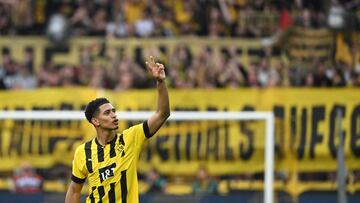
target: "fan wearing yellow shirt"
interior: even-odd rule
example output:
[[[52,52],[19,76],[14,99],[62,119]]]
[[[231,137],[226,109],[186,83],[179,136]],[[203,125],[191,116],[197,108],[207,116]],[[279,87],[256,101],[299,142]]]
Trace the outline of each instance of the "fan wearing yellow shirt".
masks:
[[[85,109],[85,115],[88,121],[95,127],[97,134],[95,138],[81,145],[76,149],[73,162],[71,182],[68,189],[65,200],[66,203],[75,203],[80,202],[81,190],[86,179],[88,180],[89,189],[89,193],[86,199],[87,203],[99,202],[114,203],[137,203],[139,200],[138,194],[137,165],[138,158],[145,140],[155,134],[164,123],[170,114],[168,92],[165,83],[165,73],[164,66],[159,63],[155,63],[154,58],[150,56],[150,62],[145,62],[153,77],[157,80],[157,90],[158,94],[157,109],[155,113],[147,120],[125,130],[121,133],[117,133],[118,125],[118,121],[115,109],[109,101],[105,98],[98,98],[90,102]]]

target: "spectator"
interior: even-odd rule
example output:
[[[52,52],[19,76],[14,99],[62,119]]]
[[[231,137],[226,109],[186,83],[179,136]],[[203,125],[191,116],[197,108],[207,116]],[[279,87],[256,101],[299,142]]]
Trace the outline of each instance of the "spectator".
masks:
[[[257,64],[251,63],[248,68],[247,79],[247,86],[250,87],[260,87],[260,84],[258,80],[258,76],[256,75],[258,75],[256,65]]]
[[[24,58],[24,65],[30,72],[31,73],[33,74],[35,72],[34,67],[34,62],[33,49],[32,49],[29,47],[25,49]]]
[[[304,85],[304,78],[305,78],[307,73],[306,69],[303,65],[298,63],[299,64],[295,64],[290,67],[289,68],[288,74],[290,85],[294,87],[299,87]],[[314,81],[314,78],[313,79]]]
[[[108,20],[107,13],[105,9],[99,8],[95,13],[93,19],[92,17],[91,29],[89,35],[98,36],[104,36],[106,33],[106,29]]]
[[[17,0],[19,1],[14,1],[13,8],[13,13],[15,14],[13,18],[13,25],[15,28],[17,34],[24,35],[31,34],[32,28],[34,21],[33,19],[34,15],[32,12],[33,11],[31,1],[25,0]]]
[[[278,73],[276,72],[275,68],[271,67],[269,62],[268,59],[262,59],[259,65],[258,74],[258,80],[261,86],[263,87],[272,86],[276,86],[280,84],[280,77]]]
[[[195,0],[184,1],[176,0],[174,4],[174,11],[175,19],[176,23],[179,28],[178,32],[182,35],[191,35],[196,34],[197,22],[194,15],[197,13],[198,6]]]
[[[193,182],[192,184],[192,188],[193,194],[199,195],[202,194],[213,194],[217,193],[217,185],[218,185],[217,181],[213,178],[209,176],[207,171],[204,167],[200,167],[197,172],[196,178]]]
[[[124,6],[123,4],[124,10],[122,11],[126,11],[125,14],[126,15],[125,18],[128,23],[133,24],[138,20],[142,18],[143,13],[144,13],[147,6],[146,2],[141,0],[130,0],[128,1],[124,1]]]
[[[283,31],[287,29],[287,28],[293,24],[293,20],[291,14],[289,10],[286,6],[282,5],[280,10],[279,25],[281,31]],[[285,2],[281,2],[284,4],[285,4]]]
[[[11,58],[9,50],[4,50],[3,53],[3,63],[1,67],[0,65],[0,88],[13,89],[20,89],[33,88],[37,87],[37,82],[35,77],[28,66],[16,62]]]
[[[305,77],[305,81],[304,84],[305,82],[304,86],[307,87],[313,87],[314,85],[314,76],[312,72],[308,72]]]
[[[117,72],[117,74],[118,78],[116,79],[117,83],[116,85],[115,83],[115,89],[118,90],[126,90],[132,88],[139,88],[146,87],[147,85],[147,73],[135,62],[130,57],[124,56],[117,66],[115,72]]]
[[[37,81],[35,76],[31,74],[30,70],[25,65],[21,64],[13,63],[14,64],[10,65],[14,67],[14,73],[5,77],[4,82],[7,88],[10,89],[32,89],[36,87],[37,87]]]
[[[326,73],[326,68],[324,64],[318,63],[318,65],[316,67],[316,71],[314,75],[314,86],[319,87],[328,87],[332,85],[331,79]]]
[[[154,28],[153,35],[155,37],[170,37],[174,35],[173,26],[172,22],[171,21],[166,19],[166,12],[165,14],[158,12],[160,13],[155,14],[153,18],[153,21],[155,29]]]
[[[6,35],[10,34],[14,32],[11,21],[12,13],[12,6],[13,2],[11,1],[0,1],[0,35]]]
[[[349,85],[355,87],[359,87],[360,85],[360,74],[356,72],[353,72],[351,75],[350,82],[349,80]]]
[[[167,182],[165,178],[161,176],[155,168],[151,168],[146,175],[146,182],[149,186],[148,193],[152,193],[165,192],[166,188]]]
[[[252,38],[256,37],[260,37],[262,36],[261,29],[254,23],[247,23],[255,13],[254,8],[249,5],[248,5],[238,13],[238,22],[235,27],[235,30],[238,36],[243,37],[248,37]]]
[[[90,17],[90,14],[84,2],[82,0],[79,6],[76,10],[72,17],[70,19],[70,24],[72,27],[72,35],[74,36],[85,35],[90,33],[92,21]]]
[[[222,87],[239,87],[244,85],[245,83],[244,67],[238,63],[235,59],[235,56],[229,56],[229,58],[224,64],[219,66],[224,69],[217,72],[219,72],[220,73],[216,73],[218,77],[217,78],[217,86]],[[216,69],[214,68],[213,68],[211,69]]]
[[[145,11],[144,11],[139,19],[135,21],[135,31],[137,36],[142,37],[147,37],[151,36],[154,32],[155,28],[153,20],[151,17],[152,15],[151,11],[149,9],[145,9]]]
[[[51,62],[48,62],[42,66],[39,71],[38,79],[38,83],[40,87],[44,87],[44,86],[48,87],[52,87],[59,86],[61,83],[61,79],[57,69]]]
[[[60,85],[65,87],[68,86],[72,86],[79,85],[79,68],[75,66],[71,66],[69,65],[61,68],[58,72],[59,72],[60,80]]]
[[[118,15],[117,17],[116,15],[115,21],[111,22],[108,23],[106,27],[106,35],[110,37],[122,38],[131,35],[130,30],[131,32],[130,25],[125,21],[124,16],[120,15]]]
[[[10,51],[7,49],[3,49],[2,52],[2,62],[3,62],[0,66],[0,89],[6,89],[7,87],[5,83],[5,78],[9,75],[10,75],[12,71],[11,70],[10,65],[11,67],[12,60],[10,55]]]
[[[308,9],[303,9],[301,15],[298,19],[295,20],[295,25],[300,26],[306,28],[316,28],[320,27],[319,21],[318,21],[314,15],[314,13]]]
[[[22,163],[22,165],[15,172],[13,179],[14,192],[19,193],[37,193],[42,192],[42,190],[43,178],[37,174],[36,173],[35,171],[29,163]]]

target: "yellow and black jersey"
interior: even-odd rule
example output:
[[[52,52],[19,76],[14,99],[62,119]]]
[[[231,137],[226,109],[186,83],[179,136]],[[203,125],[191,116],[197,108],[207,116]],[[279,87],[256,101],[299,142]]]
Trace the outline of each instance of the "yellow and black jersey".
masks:
[[[124,130],[122,134],[117,134],[114,139],[103,146],[99,144],[96,138],[77,147],[73,161],[72,172],[72,181],[79,183],[84,183],[86,179],[88,179],[89,189],[89,194],[86,200],[89,203],[97,202],[122,203],[134,203],[138,202],[138,193],[137,170],[136,166],[142,146],[146,138],[150,136],[149,129],[146,121],[141,124],[136,125]]]

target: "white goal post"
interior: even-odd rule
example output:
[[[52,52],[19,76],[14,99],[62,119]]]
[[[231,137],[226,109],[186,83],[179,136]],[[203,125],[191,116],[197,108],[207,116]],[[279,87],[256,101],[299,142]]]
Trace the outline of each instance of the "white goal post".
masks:
[[[265,178],[264,193],[264,203],[273,203],[274,199],[273,193],[274,171],[274,117],[272,112],[212,112],[190,111],[172,111],[169,120],[187,121],[196,120],[264,120],[266,128],[265,142],[266,144],[264,153],[265,161],[265,169],[264,174]],[[29,119],[34,120],[81,120],[85,119],[84,112],[82,111],[0,111],[0,120],[10,119],[11,120],[25,120]],[[131,120],[144,120],[150,117],[154,113],[150,111],[133,111],[129,112],[117,112],[118,119]]]

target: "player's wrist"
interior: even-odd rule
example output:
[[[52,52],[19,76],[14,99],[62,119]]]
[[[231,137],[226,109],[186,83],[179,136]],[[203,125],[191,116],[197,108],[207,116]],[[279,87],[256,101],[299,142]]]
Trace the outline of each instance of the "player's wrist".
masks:
[[[157,83],[163,83],[165,79],[166,78],[157,78]]]

